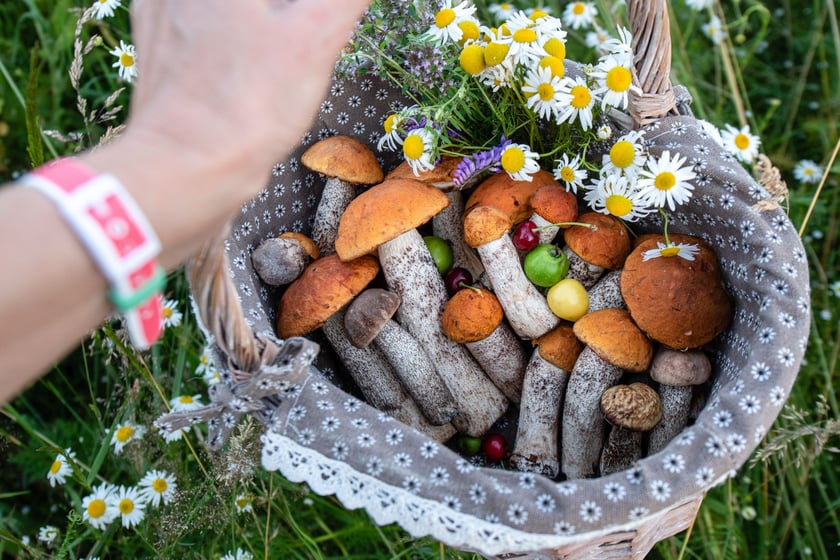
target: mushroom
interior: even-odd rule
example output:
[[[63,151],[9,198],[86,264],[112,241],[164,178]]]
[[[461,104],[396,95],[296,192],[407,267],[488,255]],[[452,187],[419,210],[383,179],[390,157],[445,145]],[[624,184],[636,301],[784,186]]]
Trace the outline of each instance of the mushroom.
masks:
[[[319,255],[318,249],[312,240],[302,234],[287,232],[277,237],[266,239],[254,250],[251,257],[254,270],[264,283],[271,286],[280,286],[288,284],[295,280],[312,260],[317,259]]]
[[[591,312],[601,309],[608,308],[615,308],[622,309],[626,308],[620,289],[621,268],[617,270],[612,270],[603,275],[588,291],[589,299],[589,307],[588,311]]]
[[[635,382],[628,385],[616,385],[607,389],[600,398],[600,408],[606,420],[612,427],[600,459],[600,474],[603,476],[626,469],[643,456],[642,440],[644,432],[649,432],[660,422],[663,412],[663,406],[656,391],[645,383]]]
[[[568,324],[561,324],[544,335],[534,340],[535,347],[525,372],[515,444],[510,459],[511,463],[520,471],[536,472],[554,479],[559,473],[559,456],[558,445],[563,402],[569,375],[583,347]]]
[[[301,156],[301,163],[308,168],[327,177],[323,192],[314,216],[311,235],[323,255],[328,255],[335,252],[334,244],[338,225],[341,215],[356,193],[356,185],[367,185],[379,183],[383,178],[384,174],[374,154],[364,143],[350,136],[338,135],[320,140],[308,148]]]
[[[528,279],[523,271],[518,252],[513,243],[509,234],[512,222],[505,212],[493,206],[478,206],[469,211],[464,218],[465,241],[478,252],[496,296],[501,304],[510,325],[519,337],[526,339],[533,339],[549,331],[559,323],[559,318],[551,311],[545,298]]]
[[[465,204],[464,214],[468,214],[472,210],[480,206],[492,206],[504,212],[509,218],[512,224],[516,224],[529,218],[533,212],[531,201],[533,194],[541,187],[548,184],[558,184],[552,174],[544,170],[541,170],[531,176],[532,181],[519,181],[512,178],[505,172],[496,173],[483,180],[474,190]]]
[[[472,358],[466,348],[448,339],[441,329],[441,316],[447,299],[446,288],[422,237],[416,229],[449,204],[449,199],[438,189],[412,179],[392,179],[369,189],[352,201],[342,217],[336,242],[336,250],[341,259],[351,259],[377,250],[387,286],[403,300],[397,312],[398,322],[416,338],[434,364],[455,399],[459,412],[452,422],[459,431],[475,436],[481,436],[507,409],[508,401]]]
[[[344,318],[344,325],[349,339],[353,345],[359,348],[366,348],[373,343],[387,358],[403,386],[416,403],[421,411],[433,425],[442,425],[450,422],[458,411],[453,397],[423,349],[412,335],[391,319],[400,305],[400,297],[393,293],[379,288],[369,288],[357,296],[348,306]]]
[[[492,292],[482,288],[464,288],[455,293],[446,304],[442,316],[442,327],[445,334],[456,343],[464,344],[491,380],[505,395],[508,399],[515,403],[520,401],[524,373],[527,360],[520,341],[504,321],[504,313],[498,300]]]
[[[577,218],[578,212],[577,198],[574,194],[568,191],[557,183],[550,183],[544,185],[535,191],[531,199],[531,204],[533,212],[529,219],[538,227],[539,243],[552,243],[561,227],[557,223],[572,222]]]
[[[585,347],[576,361],[568,383],[563,415],[562,470],[569,479],[590,477],[595,475],[606,430],[606,425],[599,407],[600,396],[610,387],[618,383],[624,371],[641,373],[647,370],[652,358],[652,344],[634,323],[626,310],[607,308],[587,314],[574,323],[573,329],[575,334]]]
[[[593,286],[604,273],[606,269],[612,270],[621,268],[632,249],[632,242],[624,224],[615,216],[593,212],[586,212],[578,216],[576,221],[589,226],[574,225],[564,231],[566,246],[564,250],[569,260],[569,271],[567,277],[574,278],[581,282],[587,289]]]
[[[648,453],[652,454],[661,450],[688,425],[693,393],[693,386],[701,385],[709,379],[711,372],[711,363],[707,355],[700,350],[679,351],[660,346],[654,353],[650,369],[650,377],[659,384],[659,394],[662,402],[663,416],[662,420],[651,432],[648,441]]]

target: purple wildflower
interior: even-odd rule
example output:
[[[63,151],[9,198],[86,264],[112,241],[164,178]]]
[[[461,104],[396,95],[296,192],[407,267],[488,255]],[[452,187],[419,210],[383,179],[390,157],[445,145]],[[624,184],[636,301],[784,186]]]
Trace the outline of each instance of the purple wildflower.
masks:
[[[491,149],[464,157],[458,165],[453,175],[453,182],[458,188],[462,188],[468,184],[480,174],[486,171],[493,173],[501,171],[501,156],[506,147],[513,142],[502,136],[500,144],[491,148]]]

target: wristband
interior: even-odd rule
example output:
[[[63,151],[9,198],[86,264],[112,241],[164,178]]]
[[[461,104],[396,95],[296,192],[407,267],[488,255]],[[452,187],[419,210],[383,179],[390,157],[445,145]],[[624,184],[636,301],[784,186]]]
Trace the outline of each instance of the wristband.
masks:
[[[23,185],[38,190],[53,201],[64,218],[83,244],[109,284],[109,299],[122,315],[132,344],[139,349],[146,349],[159,338],[163,330],[162,293],[166,280],[166,274],[156,260],[160,250],[160,242],[143,212],[118,180],[110,174],[98,174],[73,158],[63,158],[36,169],[22,177],[20,181]]]

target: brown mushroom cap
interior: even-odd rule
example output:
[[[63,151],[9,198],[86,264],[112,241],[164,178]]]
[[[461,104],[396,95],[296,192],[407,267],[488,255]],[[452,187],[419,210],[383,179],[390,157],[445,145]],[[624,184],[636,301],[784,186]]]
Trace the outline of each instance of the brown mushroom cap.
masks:
[[[393,317],[401,302],[401,298],[395,293],[379,288],[371,288],[362,292],[349,304],[344,317],[344,324],[347,336],[353,345],[359,348],[366,348],[379,333],[387,322]]]
[[[285,232],[277,236],[282,239],[294,239],[299,243],[309,257],[314,260],[320,256],[319,248],[311,238],[299,232]]]
[[[407,161],[403,161],[386,175],[386,180],[395,179],[415,179],[445,191],[455,188],[453,177],[458,165],[462,161],[463,157],[443,156],[441,158],[431,170],[422,171],[415,175],[413,170]]]
[[[583,349],[583,345],[579,339],[575,336],[572,326],[566,323],[562,323],[545,334],[533,340],[532,343],[539,346],[540,356],[553,365],[568,372],[571,372],[578,357]]]
[[[463,219],[464,237],[466,243],[472,248],[476,248],[498,239],[511,230],[512,223],[509,217],[504,211],[493,206],[477,206],[465,214]]]
[[[661,346],[654,353],[650,369],[650,375],[653,380],[663,385],[678,386],[686,386],[699,385],[706,382],[710,376],[712,367],[708,356],[701,350],[694,350],[680,351]]]
[[[531,204],[534,211],[550,223],[569,222],[576,220],[578,213],[578,204],[576,196],[558,184],[548,184],[541,187],[535,191],[531,199]],[[570,226],[559,226],[565,228]]]
[[[528,218],[532,213],[531,199],[534,193],[541,187],[548,184],[557,184],[556,180],[551,173],[541,170],[532,175],[532,181],[518,181],[513,179],[505,172],[500,172],[489,177],[479,184],[465,203],[465,214],[479,206],[493,206],[503,211],[509,218],[512,223],[518,223]]]
[[[309,169],[330,177],[336,177],[346,182],[354,184],[375,184],[382,181],[384,175],[375,155],[365,144],[353,137],[340,135],[325,138],[310,146],[301,156],[301,163]]]
[[[349,260],[373,252],[382,244],[425,223],[451,203],[447,195],[436,188],[414,179],[394,179],[379,184],[367,190],[351,201],[341,218],[335,243],[336,252],[342,260]]]
[[[377,274],[379,270],[378,260],[370,255],[343,262],[335,254],[314,261],[305,269],[301,276],[288,286],[279,303],[276,323],[278,335],[282,338],[305,335],[321,327],[331,316],[342,308],[354,297],[363,290]]]
[[[654,340],[675,349],[697,348],[711,341],[729,325],[734,312],[733,301],[724,286],[717,258],[713,250],[700,239],[686,235],[670,234],[670,240],[674,243],[689,243],[697,245],[700,250],[692,262],[677,256],[652,258],[644,262],[643,255],[645,251],[657,248],[657,242],[664,243],[664,236],[651,237],[639,244],[626,259],[620,282],[621,291],[631,316],[643,331]]]
[[[606,308],[586,314],[574,323],[573,329],[576,336],[598,356],[603,360],[621,369],[639,373],[646,372],[652,359],[653,347],[651,342],[633,321],[626,310],[611,308]]]
[[[565,230],[564,237],[567,246],[584,261],[603,268],[612,270],[621,268],[632,249],[632,241],[626,228],[620,220],[611,215],[594,212],[586,212],[579,215],[575,221],[587,224],[594,225],[595,229],[582,226],[573,226]]]
[[[648,431],[654,428],[662,418],[662,407],[660,398],[656,391],[648,385],[640,382],[635,382],[628,385],[616,385],[606,390],[601,396],[600,407],[607,421],[614,425],[633,431]]]
[[[491,292],[482,288],[465,288],[458,291],[450,298],[445,307],[441,318],[443,331],[453,341],[460,344],[464,344],[485,339],[494,331],[503,320],[504,312],[496,296]]]

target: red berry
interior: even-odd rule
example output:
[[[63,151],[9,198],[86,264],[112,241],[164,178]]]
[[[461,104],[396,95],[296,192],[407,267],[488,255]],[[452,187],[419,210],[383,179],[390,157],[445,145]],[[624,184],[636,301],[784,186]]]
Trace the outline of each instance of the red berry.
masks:
[[[512,235],[512,241],[514,246],[520,251],[529,251],[539,244],[539,236],[538,232],[534,231],[537,226],[534,222],[527,220],[518,224]]]
[[[506,455],[506,442],[504,437],[500,434],[490,434],[485,437],[482,443],[482,450],[487,459],[492,462],[497,462],[502,460]]]
[[[473,278],[469,270],[459,267],[453,267],[446,275],[444,280],[446,289],[450,297],[465,286],[473,285]]]

